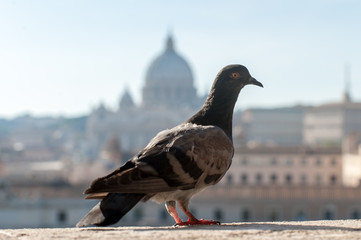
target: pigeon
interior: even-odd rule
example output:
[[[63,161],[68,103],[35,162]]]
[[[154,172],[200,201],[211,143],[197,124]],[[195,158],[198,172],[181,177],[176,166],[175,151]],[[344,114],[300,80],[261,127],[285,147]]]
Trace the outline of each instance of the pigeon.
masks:
[[[252,84],[263,87],[261,83],[251,76],[247,68],[241,65],[236,64],[226,66],[220,70],[215,79],[209,94],[202,108],[194,115],[186,121],[175,127],[160,132],[151,140],[147,146],[123,165],[108,175],[94,180],[91,185],[84,193],[87,199],[102,199],[99,203],[85,216],[77,223],[76,227],[82,227],[90,225],[107,226],[116,223],[140,201],[152,200],[160,203],[165,202],[165,206],[168,212],[175,220],[175,225],[202,225],[221,224],[217,221],[198,219],[189,211],[188,204],[192,196],[204,189],[219,182],[230,167],[234,151],[232,135],[232,120],[234,107],[241,89],[246,85]],[[189,219],[183,222],[177,212],[176,203]]]

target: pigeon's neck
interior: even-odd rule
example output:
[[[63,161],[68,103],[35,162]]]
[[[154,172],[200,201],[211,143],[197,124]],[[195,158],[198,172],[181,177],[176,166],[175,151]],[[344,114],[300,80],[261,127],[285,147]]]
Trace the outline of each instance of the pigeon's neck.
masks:
[[[215,92],[213,88],[208,96],[206,101],[201,110],[188,120],[187,122],[202,125],[212,125],[220,127],[229,137],[232,141],[232,122],[234,107],[238,97],[238,95],[241,89],[235,91],[235,90],[225,93],[220,91],[216,91]]]

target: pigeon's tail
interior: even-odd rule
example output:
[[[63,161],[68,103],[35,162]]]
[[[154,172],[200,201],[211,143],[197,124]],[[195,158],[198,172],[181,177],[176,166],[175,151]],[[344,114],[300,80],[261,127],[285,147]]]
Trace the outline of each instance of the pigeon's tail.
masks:
[[[143,198],[145,194],[118,193],[117,193],[109,193],[104,199],[90,210],[90,212],[79,221],[76,226],[78,227],[82,227],[90,225],[105,226],[111,225],[116,223]]]

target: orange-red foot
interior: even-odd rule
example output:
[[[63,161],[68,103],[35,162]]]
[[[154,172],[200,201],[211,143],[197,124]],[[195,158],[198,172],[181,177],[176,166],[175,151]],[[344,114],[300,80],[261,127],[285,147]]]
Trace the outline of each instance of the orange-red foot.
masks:
[[[201,220],[196,219],[198,220],[189,220],[184,222],[176,223],[175,226],[181,226],[198,225],[220,225],[220,222],[218,221],[199,219]]]

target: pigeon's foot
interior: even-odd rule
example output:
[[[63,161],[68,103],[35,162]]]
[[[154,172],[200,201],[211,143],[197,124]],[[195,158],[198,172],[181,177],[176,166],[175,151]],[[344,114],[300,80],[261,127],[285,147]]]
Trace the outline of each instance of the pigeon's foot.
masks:
[[[199,225],[220,225],[220,222],[219,221],[207,220],[202,219],[198,220],[199,219],[192,220],[188,219],[188,221],[176,223],[174,226],[182,226]]]

